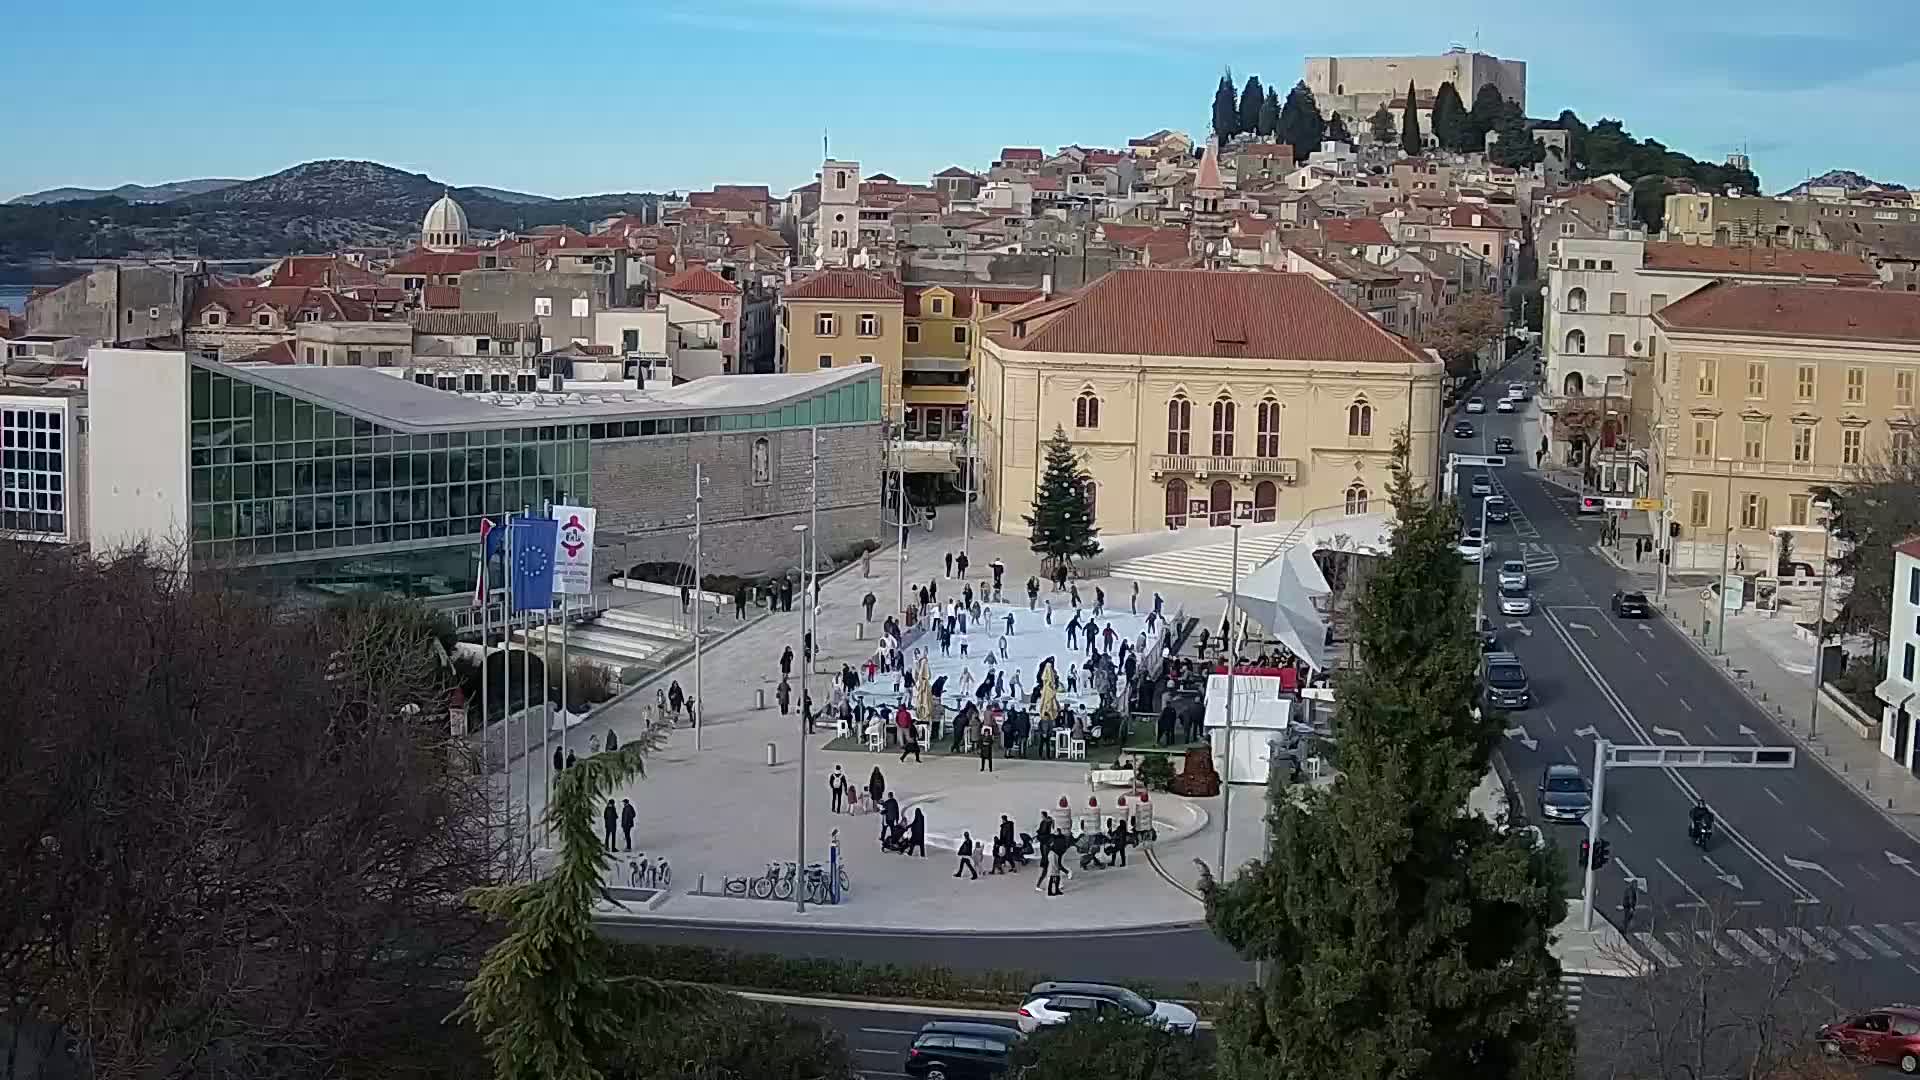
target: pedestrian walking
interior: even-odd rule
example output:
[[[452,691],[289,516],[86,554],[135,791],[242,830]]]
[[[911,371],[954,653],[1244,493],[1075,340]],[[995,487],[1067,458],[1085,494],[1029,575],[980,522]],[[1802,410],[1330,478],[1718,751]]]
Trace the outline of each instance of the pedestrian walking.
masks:
[[[1040,871],[1034,887],[1035,891],[1041,891],[1045,886],[1049,871],[1052,835],[1054,828],[1053,818],[1050,813],[1043,811],[1036,827],[1034,837],[1040,864]]]
[[[1001,588],[1005,569],[1004,564],[997,556],[990,565],[993,581],[993,588],[997,594]]]
[[[831,813],[843,813],[848,784],[848,780],[843,771],[841,765],[835,764],[829,778],[829,783],[831,803]]]
[[[606,849],[610,851],[616,850],[615,835],[618,822],[618,811],[613,800],[609,798],[606,803],[603,811],[604,841]]]
[[[950,551],[944,555],[945,575],[948,579],[952,579],[955,559],[953,553]]]
[[[881,802],[886,790],[883,775],[880,768],[876,766],[871,771],[867,787],[870,803],[876,806]]]
[[[1037,606],[1039,589],[1038,579],[1030,576],[1027,586],[1027,594],[1029,598],[1029,610],[1035,610]]]
[[[636,811],[629,799],[623,799],[620,814],[620,822],[626,851],[632,852],[632,831],[637,815]]]
[[[877,598],[874,593],[870,591],[865,594],[862,601],[864,612],[864,621],[871,622]]]
[[[873,550],[870,548],[863,552],[861,559],[862,563],[862,578],[871,578],[871,570]]]
[[[913,855],[916,851],[920,857],[926,857],[925,842],[925,823],[923,811],[917,806],[909,828],[908,846],[906,854]]]
[[[1077,584],[1069,586],[1069,600],[1070,606],[1074,607],[1077,611],[1081,605]]]
[[[1103,588],[1095,586],[1095,596],[1094,613],[1096,616],[1103,613],[1105,597]]]
[[[733,596],[736,615],[736,621],[743,621],[746,615],[747,601],[747,589],[743,586],[736,589]]]
[[[692,595],[690,586],[683,583],[680,587],[680,598],[684,615],[689,614],[692,601]]]
[[[802,711],[803,727],[806,734],[811,736],[815,731],[815,716],[809,693],[802,693]]]
[[[1063,852],[1057,849],[1052,852],[1048,862],[1050,870],[1047,876],[1047,896],[1052,897],[1063,895],[1061,881],[1064,871]]]
[[[1015,620],[1011,611],[1008,611],[1004,618],[1005,634],[1010,637],[1014,634],[1015,624]]]
[[[571,750],[567,750],[565,758],[565,768],[570,769],[576,764],[576,758],[575,753]]]
[[[777,685],[775,694],[779,710],[782,715],[788,715],[790,710],[791,686],[787,679],[783,676],[781,682]]]
[[[564,771],[565,767],[564,749],[560,746],[556,745],[553,752],[553,767],[556,773]]]
[[[1134,581],[1131,586],[1130,605],[1130,613],[1138,615],[1138,604],[1140,589],[1137,581]]]
[[[612,728],[607,731],[605,742],[605,750],[610,753],[618,750],[618,739]]]
[[[972,880],[977,880],[979,876],[974,861],[974,844],[969,831],[963,830],[963,837],[958,850],[958,865],[953,876],[958,879],[963,871],[969,874]]]
[[[882,825],[881,836],[883,840],[890,835],[899,821],[899,806],[893,792],[886,790],[884,800],[877,802],[881,809],[882,819]],[[875,777],[877,778],[879,774],[876,768]]]
[[[1045,621],[1046,625],[1051,626],[1053,617],[1053,607],[1050,599],[1046,602],[1045,615]]]
[[[779,660],[779,665],[783,681],[790,676],[794,657],[793,651],[790,645],[784,647]]]
[[[970,564],[968,555],[963,550],[957,557],[955,562],[960,578],[964,580],[966,578],[968,570]]]
[[[908,755],[912,755],[916,763],[922,763],[921,750],[917,730],[912,724],[908,723],[899,726],[902,749],[899,759],[903,764]]]
[[[977,748],[980,760],[980,766],[979,770],[990,773],[994,772],[993,753],[996,737],[991,725],[983,718],[977,740],[978,744]]]

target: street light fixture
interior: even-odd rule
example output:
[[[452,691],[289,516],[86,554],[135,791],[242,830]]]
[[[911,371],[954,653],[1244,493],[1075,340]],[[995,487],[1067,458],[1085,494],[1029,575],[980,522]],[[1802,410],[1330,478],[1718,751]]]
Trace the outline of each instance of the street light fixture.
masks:
[[[1730,457],[1717,458],[1718,463],[1726,465],[1727,469],[1723,516],[1724,524],[1722,562],[1718,584],[1719,610],[1715,615],[1716,653],[1724,654],[1725,625],[1728,607],[1727,584],[1731,548],[1732,520],[1732,481],[1735,461]]]
[[[801,583],[803,598],[799,622],[802,646],[801,708],[799,748],[797,834],[796,863],[800,870],[802,880],[795,889],[796,912],[805,913],[804,869],[806,865],[806,826],[805,819],[806,791],[808,786],[806,717],[809,707],[806,693],[807,681],[806,674],[811,666],[806,636],[811,600],[806,597],[807,577],[803,568]],[[792,528],[799,541],[802,568],[807,566],[807,536],[809,524],[796,524]]]
[[[1823,536],[1820,596],[1815,620],[1814,651],[1812,670],[1812,694],[1809,705],[1809,737],[1816,735],[1819,697],[1823,674],[1824,647],[1827,639],[1827,625],[1828,583],[1831,577],[1830,554],[1832,503],[1828,500],[1819,500],[1810,504],[1821,525]]]

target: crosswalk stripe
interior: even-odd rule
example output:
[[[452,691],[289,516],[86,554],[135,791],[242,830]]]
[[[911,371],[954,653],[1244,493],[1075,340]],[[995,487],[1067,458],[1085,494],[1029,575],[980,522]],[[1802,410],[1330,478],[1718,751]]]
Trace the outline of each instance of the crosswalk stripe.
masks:
[[[1714,931],[1706,929],[1697,929],[1696,934],[1701,940],[1706,943],[1723,959],[1733,965],[1738,966],[1744,964],[1744,959],[1730,948],[1720,941]]]
[[[1908,936],[1905,932],[1896,927],[1889,924],[1875,924],[1875,928],[1883,938],[1888,939],[1900,948],[1916,955],[1920,955],[1920,941]]]
[[[1635,937],[1640,946],[1658,962],[1667,967],[1680,967],[1680,961],[1651,932],[1636,932]]]
[[[1670,931],[1665,933],[1665,937],[1672,942],[1677,954],[1682,956],[1691,955],[1698,956],[1699,952],[1698,948],[1690,942],[1684,934],[1678,932]]]
[[[1855,960],[1865,960],[1870,959],[1870,954],[1856,945],[1835,927],[1820,927],[1821,934],[1826,937],[1830,944],[1836,945]]]
[[[1887,958],[1899,958],[1901,953],[1879,938],[1875,936],[1862,926],[1855,925],[1848,928],[1850,933],[1865,943],[1876,952]]]
[[[1768,928],[1756,928],[1754,932],[1777,951],[1795,961],[1803,961],[1807,959],[1807,954],[1794,942]]]
[[[1834,962],[1838,960],[1838,956],[1829,950],[1812,934],[1802,928],[1790,927],[1785,931],[1808,950],[1807,951],[1829,962]]]
[[[1750,936],[1739,929],[1728,929],[1727,934],[1756,959],[1765,962],[1773,961],[1773,956]]]
[[[1917,939],[1920,939],[1920,922],[1906,921],[1899,924]]]

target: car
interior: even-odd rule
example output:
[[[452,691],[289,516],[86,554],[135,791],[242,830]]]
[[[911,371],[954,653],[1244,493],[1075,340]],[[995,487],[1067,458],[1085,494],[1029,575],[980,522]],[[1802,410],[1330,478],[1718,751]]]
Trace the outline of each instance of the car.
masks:
[[[1515,404],[1513,400],[1509,399],[1501,399],[1496,402],[1495,411],[1499,413],[1511,413],[1515,412]]]
[[[1486,410],[1485,401],[1479,397],[1469,398],[1465,405],[1465,411],[1468,413],[1484,413]]]
[[[1030,1032],[1040,1027],[1061,1024],[1076,1016],[1108,1017],[1125,1016],[1146,1020],[1173,1032],[1190,1035],[1197,1029],[1197,1015],[1188,1008],[1174,1003],[1154,1001],[1123,987],[1103,983],[1049,981],[1036,984],[1029,991],[1028,1000],[1018,1009],[1018,1021],[1021,1031]]]
[[[1471,422],[1463,420],[1458,422],[1453,426],[1452,433],[1455,438],[1472,438],[1476,433],[1474,426]]]
[[[1617,591],[1611,596],[1610,607],[1615,616],[1621,618],[1651,618],[1653,608],[1644,592],[1636,591]]]
[[[1508,400],[1519,402],[1527,401],[1530,396],[1530,390],[1526,384],[1518,382],[1508,383],[1506,396]]]
[[[1538,811],[1544,821],[1579,822],[1584,820],[1593,807],[1591,786],[1576,764],[1555,763],[1547,766],[1543,773],[1537,789]]]
[[[1470,486],[1471,494],[1478,496],[1492,494],[1492,483],[1489,475],[1483,473],[1473,476]]]
[[[1483,512],[1487,522],[1496,524],[1510,521],[1511,513],[1505,497],[1500,495],[1489,495],[1483,504]]]
[[[1488,706],[1504,709],[1524,709],[1530,707],[1532,700],[1526,671],[1517,656],[1510,652],[1498,651],[1484,654],[1484,700]]]
[[[1479,622],[1479,638],[1482,652],[1486,653],[1498,650],[1498,637],[1492,621],[1481,615]]]
[[[907,1076],[932,1080],[971,1080],[1001,1076],[1008,1070],[1011,1047],[1023,1036],[1019,1029],[1000,1025],[972,1022],[934,1021],[922,1025],[909,1048],[902,1070]]]
[[[1920,1007],[1906,1004],[1895,1004],[1874,1009],[1823,1025],[1818,1030],[1816,1038],[1821,1048],[1829,1054],[1869,1063],[1896,1066],[1903,1074],[1920,1074]]]
[[[1512,439],[1506,436],[1499,436],[1494,439],[1493,448],[1495,453],[1505,454],[1514,452],[1515,445]]]
[[[1532,614],[1534,605],[1529,591],[1524,583],[1512,585],[1502,582],[1499,592],[1499,610],[1503,615],[1518,616],[1526,616]]]
[[[1501,563],[1498,574],[1498,583],[1503,587],[1509,586],[1523,588],[1528,586],[1528,575],[1524,561],[1520,560],[1506,560]]]
[[[1467,530],[1458,543],[1456,551],[1468,562],[1480,562],[1492,548],[1492,544],[1485,540],[1478,528]]]

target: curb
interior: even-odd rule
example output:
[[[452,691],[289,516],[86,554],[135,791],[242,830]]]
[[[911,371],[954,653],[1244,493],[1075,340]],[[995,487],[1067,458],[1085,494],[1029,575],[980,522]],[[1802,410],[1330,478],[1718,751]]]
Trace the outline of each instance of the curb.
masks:
[[[592,921],[633,926],[650,926],[674,929],[705,929],[741,933],[808,934],[827,936],[910,937],[945,937],[971,939],[1067,939],[1084,942],[1087,931],[1083,928],[1067,929],[984,930],[969,928],[924,928],[909,926],[884,926],[869,924],[838,924],[709,919],[663,915],[658,912],[634,913],[595,911]],[[1101,925],[1103,936],[1152,936],[1175,932],[1211,932],[1204,920],[1197,921]]]
[[[1205,902],[1199,894],[1171,875],[1162,865],[1155,850],[1151,848],[1142,848],[1144,856],[1153,871],[1168,884],[1197,902]],[[1199,925],[1205,926],[1204,922]]]

